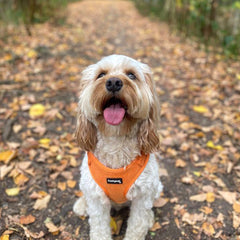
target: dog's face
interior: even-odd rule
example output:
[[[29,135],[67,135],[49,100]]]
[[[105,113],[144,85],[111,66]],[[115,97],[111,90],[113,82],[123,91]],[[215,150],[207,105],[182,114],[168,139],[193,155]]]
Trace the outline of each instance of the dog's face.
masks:
[[[159,147],[159,143],[157,131],[158,127],[159,111],[159,106],[152,78],[151,70],[148,66],[128,57],[120,55],[112,55],[104,58],[96,64],[90,66],[82,72],[80,97],[79,104],[78,120],[76,133],[77,139],[81,148],[88,151],[93,151],[97,141],[97,131],[106,136],[124,136],[132,133],[134,128],[137,133],[141,150],[146,153],[155,150]]]

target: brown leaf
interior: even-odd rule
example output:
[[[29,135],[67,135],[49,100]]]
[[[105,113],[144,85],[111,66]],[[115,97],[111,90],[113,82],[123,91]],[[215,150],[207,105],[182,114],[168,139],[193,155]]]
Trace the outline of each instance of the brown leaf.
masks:
[[[154,232],[160,229],[161,229],[161,224],[160,226],[159,222],[155,222],[151,229],[149,230],[153,232]]]
[[[202,194],[194,195],[190,197],[191,202],[192,201],[195,201],[202,202],[206,200],[207,196],[208,195],[204,193]]]
[[[29,216],[21,216],[20,219],[20,224],[26,225],[31,223],[35,222],[36,218],[32,215],[27,215]]]
[[[236,200],[236,192],[219,191],[218,192],[224,199],[226,201],[230,204],[233,205]]]
[[[181,159],[177,159],[175,163],[175,166],[179,168],[182,168],[186,166],[186,162]]]
[[[205,234],[209,236],[213,236],[214,233],[215,235],[215,230],[212,224],[208,223],[209,222],[204,222],[202,226],[202,228]]]
[[[154,207],[162,207],[168,203],[169,199],[160,197],[160,199],[159,197],[156,201],[155,199],[153,206],[154,204]]]
[[[190,225],[194,225],[199,221],[203,221],[204,217],[204,214],[203,213],[197,214],[196,213],[192,214],[191,214],[187,212],[188,213],[185,213],[182,217],[182,221],[188,223]]]
[[[2,179],[13,169],[13,165],[8,166],[4,165],[2,166],[0,166],[0,180],[4,180]]]
[[[48,195],[46,196],[41,199],[37,199],[33,207],[35,210],[41,210],[45,208],[47,208],[49,202],[51,198],[51,197],[52,196]]]

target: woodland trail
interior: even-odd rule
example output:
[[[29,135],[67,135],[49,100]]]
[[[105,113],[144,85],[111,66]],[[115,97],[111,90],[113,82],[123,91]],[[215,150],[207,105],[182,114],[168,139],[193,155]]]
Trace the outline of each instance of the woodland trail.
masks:
[[[171,34],[167,25],[149,19],[140,15],[131,1],[92,1],[71,3],[66,10],[67,18],[65,24],[57,25],[50,23],[33,26],[33,37],[28,37],[21,29],[12,32],[8,39],[0,42],[0,98],[1,102],[0,115],[0,132],[1,136],[0,149],[0,232],[1,239],[30,239],[79,239],[88,240],[88,219],[80,218],[73,213],[72,208],[73,204],[81,193],[78,188],[79,175],[82,153],[77,146],[72,135],[74,131],[80,72],[87,66],[110,54],[124,54],[148,64],[152,67],[161,104],[161,131],[162,143],[161,152],[157,154],[164,191],[160,199],[155,205],[155,227],[148,232],[147,240],[169,240],[240,239],[240,66],[240,62],[227,61],[220,55],[204,52],[192,42],[183,40],[176,34]],[[115,234],[114,239],[119,240],[123,238],[126,225],[125,221],[119,233]],[[117,223],[121,222],[122,216],[118,215],[114,217]]]

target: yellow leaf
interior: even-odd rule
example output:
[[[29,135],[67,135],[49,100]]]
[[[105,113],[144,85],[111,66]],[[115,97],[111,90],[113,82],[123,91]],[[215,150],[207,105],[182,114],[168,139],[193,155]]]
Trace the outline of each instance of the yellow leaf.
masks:
[[[2,58],[6,61],[9,61],[13,59],[11,58],[13,58],[11,54],[7,54]]]
[[[48,138],[43,138],[39,140],[39,143],[41,146],[42,147],[48,148],[49,146],[49,144],[51,140]]]
[[[240,213],[240,202],[238,201],[236,201],[235,203],[234,201],[233,208],[236,213]]]
[[[115,220],[113,220],[115,219],[111,217],[110,224],[110,226],[113,232],[116,232],[117,230],[117,225]]]
[[[27,54],[28,58],[35,58],[37,56],[37,52],[34,50],[30,50]]]
[[[8,196],[15,196],[19,194],[20,189],[17,187],[15,188],[10,188],[5,190],[5,191]]]
[[[193,110],[196,112],[200,113],[204,113],[208,112],[208,109],[205,107],[201,105],[195,105],[194,107],[193,105]]]
[[[204,222],[202,226],[202,228],[205,234],[209,236],[213,236],[211,235],[215,234],[215,230],[213,226],[211,226],[213,225],[207,222]]]
[[[20,185],[22,185],[29,180],[29,178],[23,174],[20,174],[15,177],[14,178],[14,183],[19,186]]]
[[[5,161],[3,162],[7,163],[13,159],[17,156],[17,151],[15,150],[9,150],[7,151],[1,152],[0,155],[0,161]]]
[[[215,197],[214,193],[210,192],[208,192],[206,196],[206,201],[210,203],[214,202],[215,201]]]
[[[213,211],[213,209],[206,206],[205,206],[200,210],[203,212],[207,215],[212,213]]]
[[[29,111],[29,114],[31,118],[39,117],[43,115],[45,112],[45,106],[41,104],[36,104],[32,105]]]
[[[194,170],[193,174],[198,177],[200,177],[201,176],[201,172],[195,171]]]
[[[73,188],[75,187],[76,183],[76,181],[72,180],[67,180],[67,183],[68,187]]]
[[[7,233],[6,235],[2,235],[0,238],[0,240],[9,240],[9,235]]]
[[[236,76],[239,81],[240,79],[240,74],[237,74]]]
[[[58,182],[58,185],[57,186],[60,190],[65,191],[66,189],[66,182]]]
[[[212,141],[208,141],[206,145],[207,145],[207,147],[217,150],[223,150],[223,147],[220,145],[215,145]]]

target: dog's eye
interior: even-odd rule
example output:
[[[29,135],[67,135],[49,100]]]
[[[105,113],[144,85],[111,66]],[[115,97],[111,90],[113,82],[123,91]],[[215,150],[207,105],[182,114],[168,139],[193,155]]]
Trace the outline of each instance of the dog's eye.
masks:
[[[105,72],[101,72],[98,76],[97,79],[104,77],[106,74]]]
[[[127,75],[131,80],[135,80],[136,78],[136,77],[132,72],[128,72]]]

